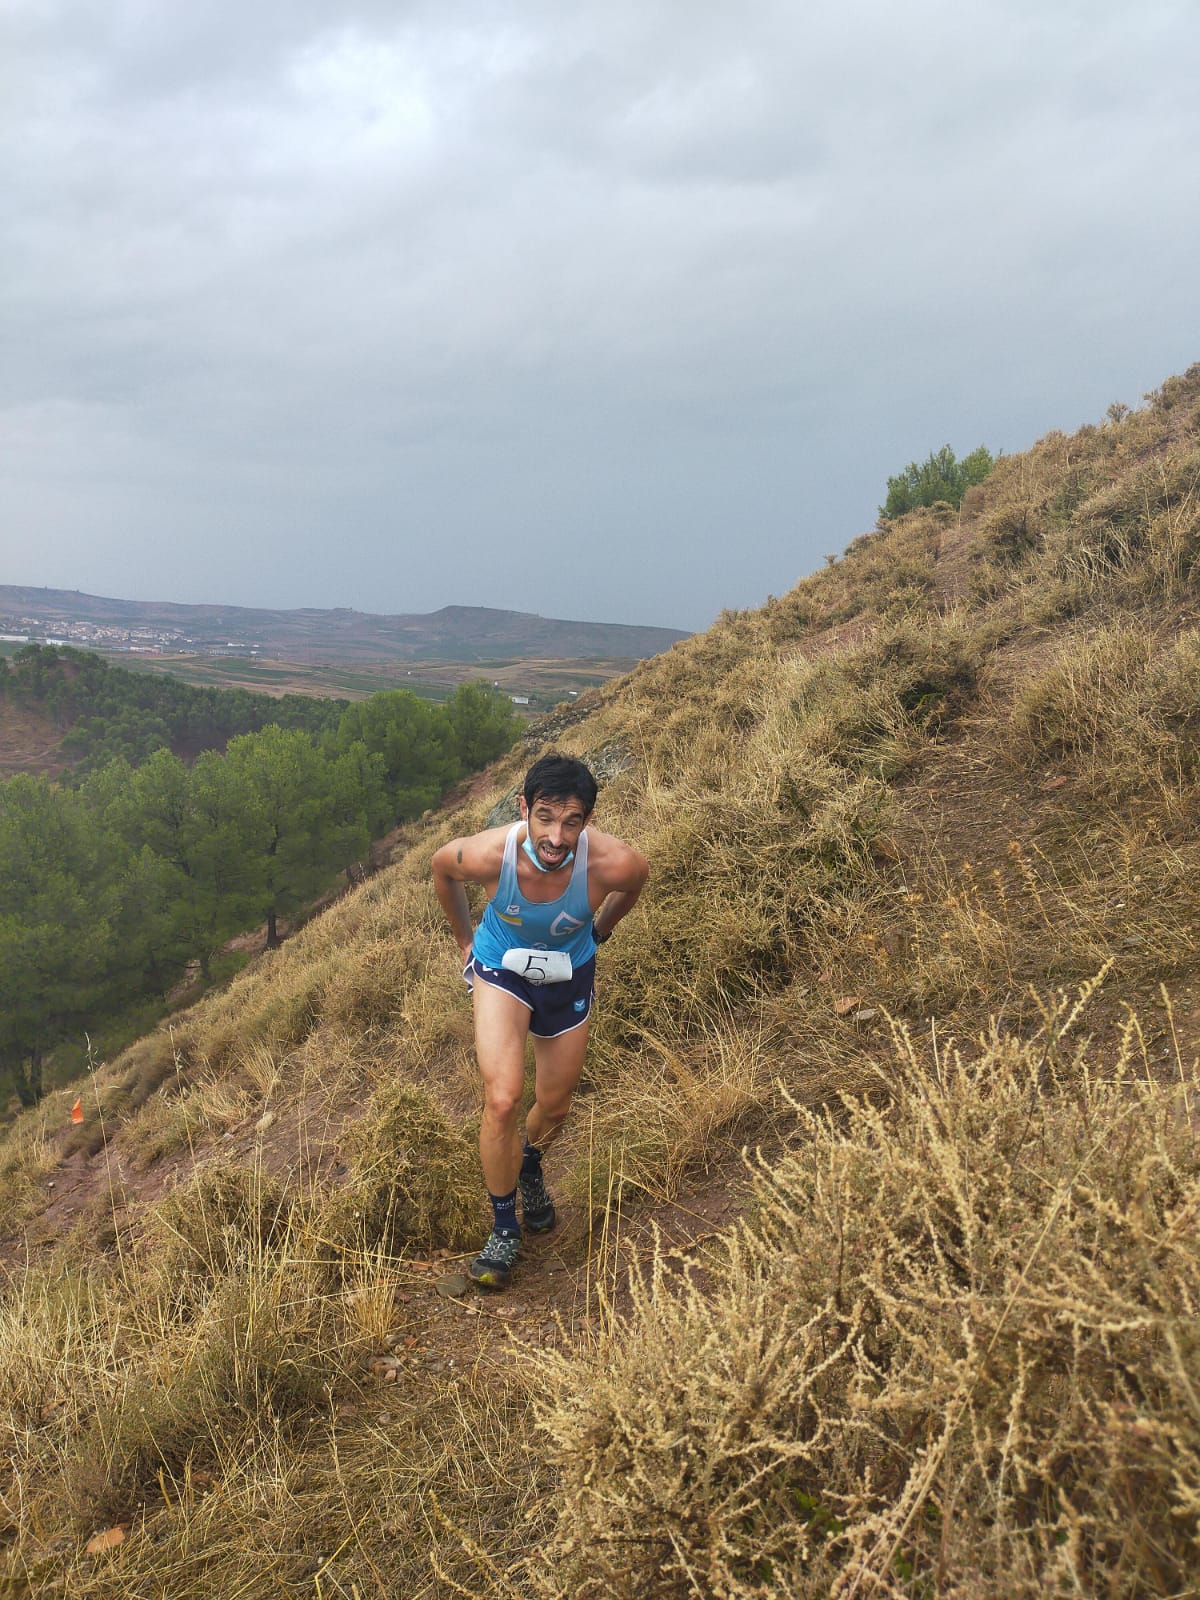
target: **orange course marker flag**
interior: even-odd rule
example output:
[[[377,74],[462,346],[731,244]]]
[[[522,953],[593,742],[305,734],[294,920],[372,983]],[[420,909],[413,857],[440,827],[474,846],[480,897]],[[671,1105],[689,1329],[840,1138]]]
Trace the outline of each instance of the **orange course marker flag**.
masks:
[[[82,1101],[80,1096],[71,1108],[71,1118],[74,1123],[82,1123],[84,1119],[84,1114],[82,1106]]]

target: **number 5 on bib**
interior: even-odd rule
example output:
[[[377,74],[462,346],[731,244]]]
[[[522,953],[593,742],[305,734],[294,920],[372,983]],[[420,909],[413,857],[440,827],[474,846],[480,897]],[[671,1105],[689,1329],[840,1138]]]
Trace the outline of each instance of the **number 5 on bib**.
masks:
[[[564,982],[572,977],[573,970],[570,958],[565,952],[522,948],[513,948],[504,953],[501,963],[503,968],[522,977],[533,986],[540,986],[547,983]]]

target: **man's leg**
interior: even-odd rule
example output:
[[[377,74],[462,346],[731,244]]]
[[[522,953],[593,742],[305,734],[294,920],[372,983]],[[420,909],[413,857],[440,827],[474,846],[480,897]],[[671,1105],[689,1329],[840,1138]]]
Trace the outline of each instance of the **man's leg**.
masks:
[[[471,1277],[486,1288],[506,1287],[520,1238],[515,1211],[517,1180],[521,1159],[518,1125],[523,1092],[525,1047],[530,1022],[530,1010],[513,996],[476,978],[472,991],[477,1059],[484,1087],[484,1105],[480,1134],[481,1166],[494,1212],[494,1226],[482,1253],[471,1266]]]
[[[589,1019],[567,1032],[547,1039],[534,1037],[535,1079],[535,1099],[526,1120],[526,1136],[529,1143],[543,1150],[553,1140],[568,1115],[573,1094],[579,1084],[585,1057],[590,1023]]]
[[[472,993],[474,1016],[476,1054],[484,1088],[484,1107],[480,1135],[480,1153],[484,1176],[491,1193],[507,1193],[515,1184],[520,1161],[518,1127],[524,1084],[525,1048],[529,1030],[530,1010],[510,994],[476,978]]]
[[[543,1151],[557,1134],[569,1111],[572,1096],[579,1082],[586,1051],[588,1024],[586,1020],[574,1029],[552,1038],[534,1038],[535,1070],[535,1099],[526,1120],[526,1134],[519,1176],[523,1223],[530,1232],[539,1233],[553,1228],[556,1220],[555,1207],[544,1186],[541,1163]]]

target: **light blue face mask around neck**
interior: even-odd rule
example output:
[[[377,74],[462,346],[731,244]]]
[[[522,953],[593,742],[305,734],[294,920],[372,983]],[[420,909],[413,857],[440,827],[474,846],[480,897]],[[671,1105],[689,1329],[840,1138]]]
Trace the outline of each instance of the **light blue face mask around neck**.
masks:
[[[527,826],[527,832],[522,844],[522,848],[527,856],[541,872],[548,872],[557,870],[573,861],[575,854],[574,850],[569,851],[561,862],[557,863],[554,867],[547,867],[541,862],[531,844]]]

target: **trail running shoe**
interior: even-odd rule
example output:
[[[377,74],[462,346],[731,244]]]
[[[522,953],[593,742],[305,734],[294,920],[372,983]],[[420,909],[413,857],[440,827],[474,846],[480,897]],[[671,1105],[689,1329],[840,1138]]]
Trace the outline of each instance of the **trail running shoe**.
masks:
[[[501,1290],[508,1286],[512,1269],[519,1255],[520,1239],[517,1235],[499,1234],[492,1230],[480,1254],[469,1266],[469,1277],[484,1289]]]
[[[522,1207],[522,1226],[531,1233],[543,1233],[552,1229],[556,1221],[555,1207],[547,1192],[540,1171],[530,1176],[521,1175],[518,1181]]]

